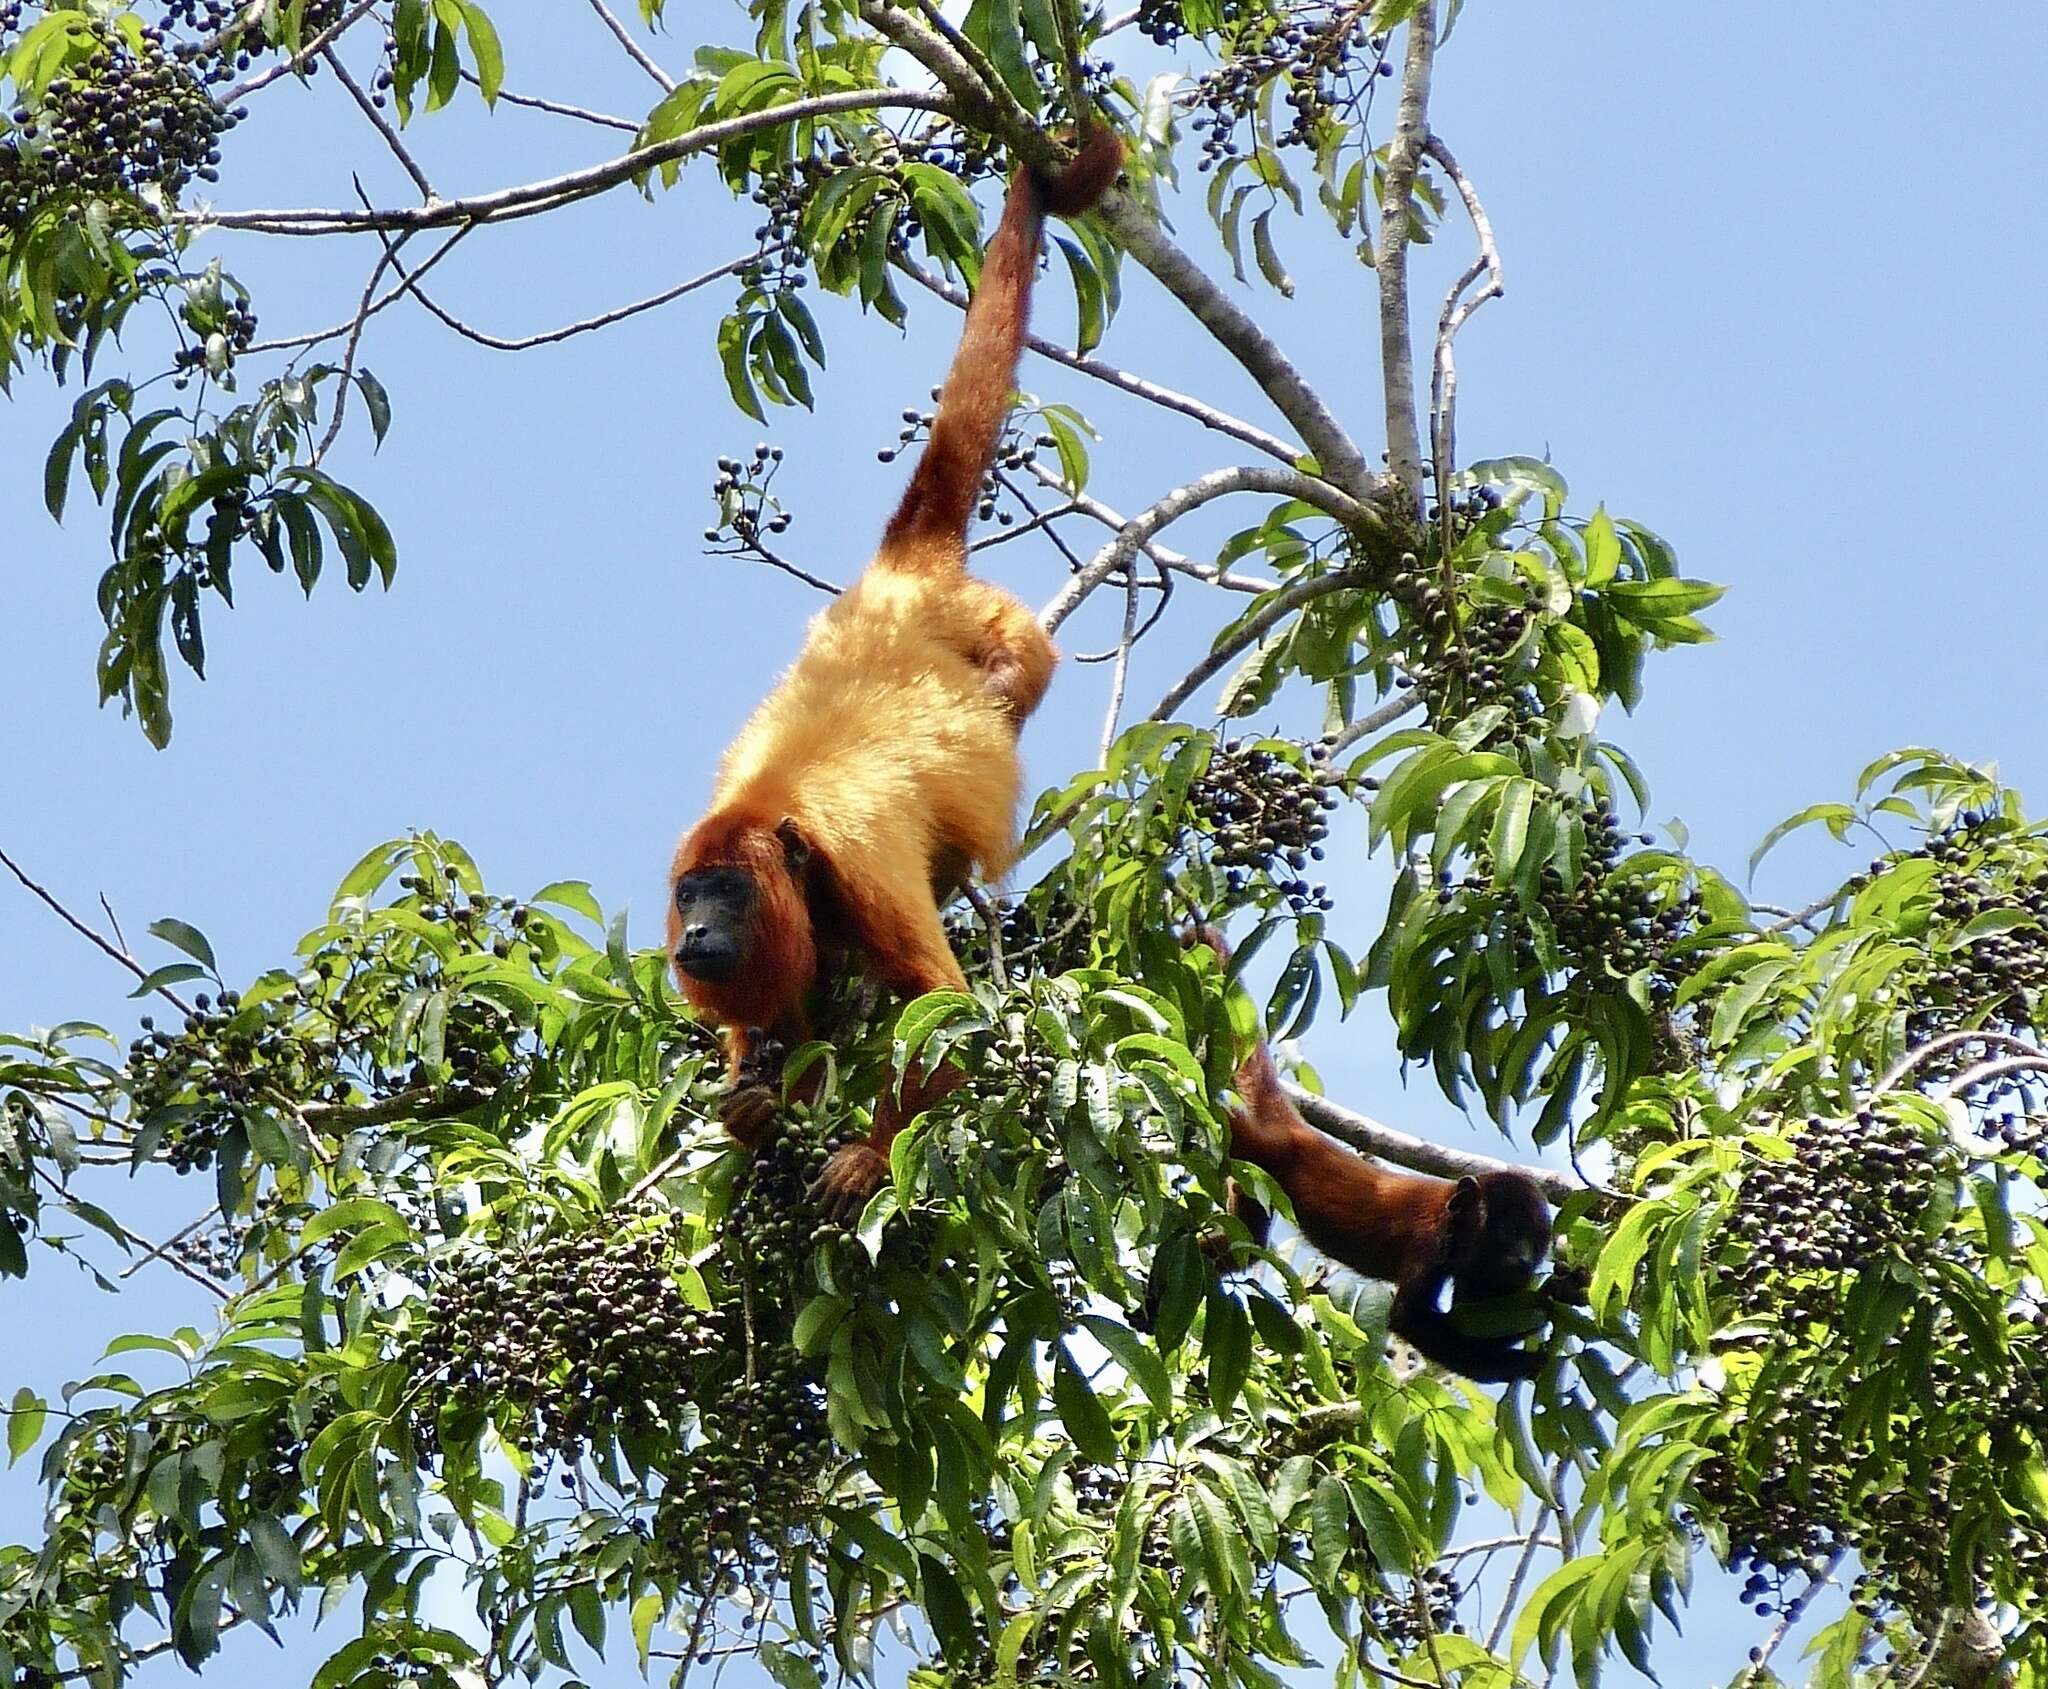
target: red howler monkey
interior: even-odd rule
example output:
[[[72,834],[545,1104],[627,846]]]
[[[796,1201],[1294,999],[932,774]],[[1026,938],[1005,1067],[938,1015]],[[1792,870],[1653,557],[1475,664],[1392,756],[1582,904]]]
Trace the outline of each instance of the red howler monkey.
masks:
[[[881,987],[907,995],[966,985],[938,912],[971,867],[999,876],[1011,862],[1022,779],[1016,733],[1046,692],[1057,653],[1030,609],[1007,591],[966,574],[966,531],[1011,398],[1045,213],[1074,214],[1092,205],[1119,173],[1123,147],[1113,131],[1096,128],[1057,177],[1024,166],[1013,178],[922,455],[869,568],[811,626],[797,660],[725,753],[709,813],[684,836],[674,856],[667,944],[684,996],[725,1030],[733,1081],[722,1115],[735,1138],[753,1148],[773,1111],[773,1093],[746,1081],[754,1033],[792,1044],[808,1035],[804,1004],[825,959],[846,953]],[[878,1101],[870,1140],[840,1149],[824,1170],[817,1193],[829,1212],[861,1205],[886,1178],[888,1145],[903,1122],[958,1081],[944,1069]]]
[[[1532,1378],[1544,1366],[1543,1356],[1508,1338],[1473,1336],[1459,1330],[1440,1305],[1447,1280],[1453,1286],[1453,1305],[1527,1289],[1552,1238],[1551,1213],[1538,1184],[1522,1173],[1506,1170],[1448,1180],[1393,1171],[1339,1145],[1306,1123],[1286,1094],[1263,1040],[1245,1057],[1234,1078],[1243,1106],[1230,1111],[1231,1155],[1262,1168],[1289,1197],[1299,1231],[1315,1248],[1362,1275],[1395,1285],[1388,1326],[1427,1359],[1479,1382]],[[1231,1207],[1263,1248],[1271,1216],[1234,1184]],[[1189,932],[1187,942],[1207,944],[1227,966],[1230,952],[1213,928]]]

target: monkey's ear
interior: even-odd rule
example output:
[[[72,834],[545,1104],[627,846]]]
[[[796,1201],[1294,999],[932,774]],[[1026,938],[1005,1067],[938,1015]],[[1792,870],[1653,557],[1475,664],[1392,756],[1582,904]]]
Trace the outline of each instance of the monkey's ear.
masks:
[[[1457,1180],[1449,1200],[1449,1207],[1452,1213],[1462,1215],[1476,1210],[1483,1211],[1484,1199],[1482,1188],[1476,1176],[1466,1175]]]
[[[776,828],[776,836],[783,846],[787,863],[792,873],[801,873],[808,863],[811,853],[809,842],[805,839],[793,818],[785,817]]]

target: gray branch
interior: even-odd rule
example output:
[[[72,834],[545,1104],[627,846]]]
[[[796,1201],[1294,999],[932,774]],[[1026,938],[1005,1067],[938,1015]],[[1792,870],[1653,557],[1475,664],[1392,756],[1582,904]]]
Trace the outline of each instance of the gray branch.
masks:
[[[1538,1166],[1522,1165],[1414,1137],[1288,1082],[1284,1089],[1305,1119],[1319,1130],[1359,1151],[1416,1171],[1452,1179],[1503,1171],[1516,1172],[1532,1179],[1552,1202],[1561,1202],[1583,1188],[1567,1174]]]
[[[702,126],[667,141],[554,177],[473,196],[439,200],[421,206],[362,210],[341,207],[179,212],[173,220],[192,225],[309,236],[470,225],[538,214],[619,186],[642,173],[761,130],[843,113],[884,108],[951,112],[953,103],[937,92],[880,87],[824,94]]]
[[[1409,509],[1419,511],[1422,502],[1423,470],[1417,420],[1408,290],[1408,253],[1412,190],[1427,134],[1426,117],[1436,38],[1436,6],[1429,0],[1411,17],[1395,131],[1387,147],[1375,268],[1379,283],[1383,390],[1390,471],[1404,492]]]
[[[1035,334],[1027,336],[1026,343],[1033,352],[1149,402],[1188,417],[1217,432],[1232,437],[1291,466],[1303,456],[1300,448],[1191,396],[1144,379],[1094,357],[1075,353]],[[898,268],[931,292],[964,311],[969,301],[966,293],[905,255],[895,259]]]
[[[1336,591],[1367,586],[1376,578],[1372,570],[1353,566],[1324,575],[1295,580],[1266,596],[1232,633],[1229,638],[1216,646],[1160,700],[1148,719],[1159,722],[1170,719],[1188,697],[1242,653],[1258,643],[1278,622],[1305,604]]]

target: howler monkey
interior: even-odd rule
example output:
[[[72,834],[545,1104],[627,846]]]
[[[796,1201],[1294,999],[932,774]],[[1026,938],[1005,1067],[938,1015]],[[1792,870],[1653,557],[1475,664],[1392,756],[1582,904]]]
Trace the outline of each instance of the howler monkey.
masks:
[[[1242,1106],[1230,1111],[1231,1155],[1262,1168],[1289,1197],[1300,1232],[1312,1246],[1362,1275],[1395,1285],[1388,1326],[1426,1358],[1476,1381],[1495,1382],[1532,1377],[1543,1368],[1543,1356],[1507,1338],[1473,1336],[1457,1329],[1440,1304],[1447,1281],[1456,1305],[1527,1289],[1552,1238],[1551,1213],[1539,1186],[1525,1174],[1503,1170],[1451,1180],[1397,1172],[1350,1151],[1309,1125],[1289,1100],[1265,1043],[1257,1043],[1234,1075]],[[1232,1185],[1231,1207],[1263,1248],[1271,1216],[1241,1188]],[[1230,953],[1213,928],[1188,933],[1188,942],[1208,944],[1227,965]]]
[[[1123,149],[1113,130],[1094,129],[1058,176],[1022,167],[1012,180],[923,453],[874,557],[856,584],[813,621],[796,662],[743,728],[723,759],[709,812],[683,837],[672,862],[668,946],[684,996],[725,1030],[733,1081],[722,1115],[736,1139],[752,1148],[773,1112],[773,1091],[747,1081],[755,1033],[791,1044],[808,1035],[804,1004],[822,965],[844,953],[881,987],[907,996],[966,984],[938,912],[972,867],[999,876],[1011,861],[1022,778],[1015,739],[1047,688],[1057,653],[1030,609],[1007,591],[966,574],[966,532],[1011,399],[1045,214],[1086,210],[1117,176]],[[836,1152],[817,1187],[828,1212],[860,1205],[886,1178],[888,1145],[903,1122],[958,1081],[946,1068],[877,1102],[871,1139]]]

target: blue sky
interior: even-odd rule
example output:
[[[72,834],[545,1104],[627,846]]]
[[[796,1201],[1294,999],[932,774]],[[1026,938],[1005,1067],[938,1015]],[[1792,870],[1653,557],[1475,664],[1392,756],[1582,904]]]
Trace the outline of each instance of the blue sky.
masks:
[[[2048,444],[2048,350],[2034,277],[2048,248],[2048,151],[2039,102],[2048,13],[2012,3],[1971,9],[1964,21],[1902,4],[1714,7],[1474,0],[1441,57],[1432,118],[1483,194],[1507,262],[1508,290],[1460,340],[1462,455],[1549,454],[1587,511],[1597,500],[1664,533],[1688,570],[1732,589],[1709,614],[1721,643],[1659,658],[1637,716],[1602,724],[1650,773],[1655,821],[1682,816],[1697,853],[1736,874],[1766,828],[1807,801],[1843,795],[1864,761],[1901,742],[1999,760],[2009,780],[2048,804],[2048,748],[2040,705],[2048,594],[2032,524],[2033,475]],[[356,422],[332,465],[383,509],[402,547],[396,589],[358,599],[329,579],[310,604],[251,562],[239,571],[239,609],[210,621],[210,681],[175,676],[176,739],[163,754],[92,696],[104,523],[79,489],[62,530],[40,512],[40,462],[69,402],[31,373],[1,416],[0,492],[13,568],[0,652],[0,719],[13,727],[0,845],[82,911],[104,893],[131,933],[170,913],[205,928],[232,977],[281,959],[364,847],[414,825],[462,838],[501,891],[581,876],[655,939],[668,849],[703,801],[715,755],[796,644],[814,597],[784,577],[699,555],[716,458],[770,437],[785,448],[791,554],[832,579],[856,573],[902,480],[873,457],[942,371],[958,317],[920,299],[907,337],[835,300],[815,302],[831,348],[815,414],[778,414],[767,432],[730,410],[712,351],[720,288],[598,334],[511,358],[461,341],[414,308],[377,318],[362,354],[391,391],[397,419],[381,456]],[[700,179],[648,205],[629,193],[472,238],[438,270],[438,299],[492,333],[525,334],[643,295],[737,253],[754,219]],[[379,200],[411,198],[406,181],[325,83],[271,88],[228,145],[223,205],[350,204],[352,169]],[[1278,230],[1299,296],[1246,295],[1371,451],[1379,449],[1371,278],[1309,229]],[[21,1380],[46,1389],[85,1370],[113,1333],[201,1313],[170,1274],[139,1274],[116,1307],[45,1258],[27,1288],[1,1287]],[[121,974],[0,880],[0,1026],[133,1015]],[[412,143],[444,193],[508,185],[607,157],[618,138],[508,107],[487,118],[473,104],[414,125]],[[1038,362],[1024,385],[1083,407],[1103,430],[1094,490],[1127,510],[1236,457],[1230,445]],[[581,11],[502,0],[508,86],[638,115],[657,94]],[[1252,388],[1135,268],[1104,356],[1274,426]],[[375,256],[363,243],[223,244],[254,293],[266,337],[344,318]],[[1424,1082],[1404,1088],[1374,1006],[1308,1042],[1333,1095],[1408,1129],[1458,1138],[1472,1131]],[[1024,743],[1037,785],[1093,763],[1107,670],[1069,662]],[[1140,713],[1198,654],[1230,606],[1184,589],[1132,678]],[[1384,885],[1359,831],[1331,853],[1348,931],[1366,938]],[[1725,1681],[1754,1637],[1714,1612],[1667,1684]],[[1795,842],[1765,866],[1758,895],[1800,901],[1847,861]],[[1038,603],[1059,585],[1057,556],[1030,540],[997,550],[993,574]],[[1427,309],[1470,250],[1456,218],[1416,270]],[[147,1190],[142,1214],[167,1230],[204,1206],[199,1192]],[[1249,500],[1166,536],[1190,551],[1255,515]],[[0,1529],[27,1531],[35,1498],[20,1472],[0,1486]],[[1107,642],[1107,606],[1062,634],[1070,654]],[[1039,326],[1065,334],[1072,311],[1053,275]],[[1212,252],[1192,201],[1176,217],[1189,245]]]

